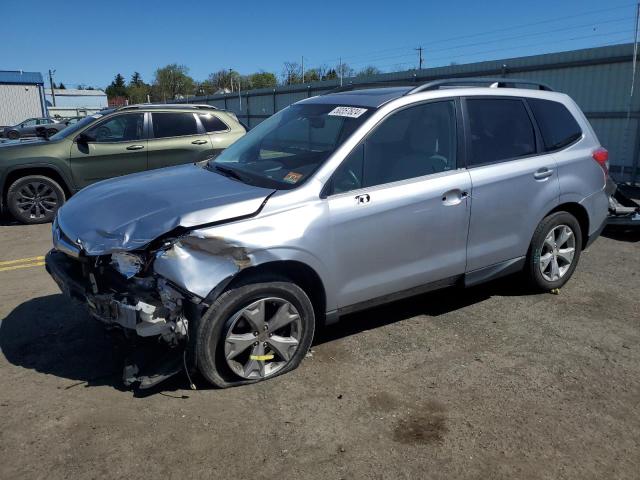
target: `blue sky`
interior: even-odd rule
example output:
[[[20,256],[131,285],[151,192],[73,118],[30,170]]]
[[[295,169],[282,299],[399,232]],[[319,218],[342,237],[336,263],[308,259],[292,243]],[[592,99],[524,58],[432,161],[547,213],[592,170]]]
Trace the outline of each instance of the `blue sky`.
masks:
[[[633,2],[620,0],[538,1],[534,2],[510,1],[382,1],[252,1],[234,2],[175,0],[93,2],[66,0],[53,3],[33,0],[13,3],[10,8],[4,7],[0,19],[0,70],[46,71],[50,68],[56,69],[56,79],[70,87],[80,83],[104,88],[118,71],[128,78],[135,71],[141,71],[144,81],[151,81],[155,68],[174,62],[186,65],[195,79],[204,80],[213,71],[228,67],[246,73],[264,70],[281,74],[283,61],[299,61],[304,55],[306,65],[336,65],[340,56],[355,69],[374,64],[386,72],[416,67],[418,55],[413,49],[420,45],[424,47],[425,67],[503,58],[632,41],[636,6]]]

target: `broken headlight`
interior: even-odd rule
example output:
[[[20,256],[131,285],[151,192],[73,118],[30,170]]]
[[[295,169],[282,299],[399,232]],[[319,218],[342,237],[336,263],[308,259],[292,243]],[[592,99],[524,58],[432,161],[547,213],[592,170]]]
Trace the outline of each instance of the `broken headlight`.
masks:
[[[116,271],[117,271],[127,279],[129,279],[138,274],[143,268],[145,264],[144,259],[142,256],[136,254],[125,252],[120,252],[111,254],[111,264]]]

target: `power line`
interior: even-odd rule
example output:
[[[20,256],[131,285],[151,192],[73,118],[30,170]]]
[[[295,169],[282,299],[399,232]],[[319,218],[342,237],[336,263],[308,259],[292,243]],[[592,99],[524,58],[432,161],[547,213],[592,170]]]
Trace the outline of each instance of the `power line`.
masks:
[[[493,30],[458,36],[446,38],[438,40],[426,42],[432,45],[463,39],[471,38],[499,33],[507,31],[545,24],[553,23],[564,20],[587,16],[600,13],[623,9],[632,6],[636,6],[635,2],[617,6],[588,11],[574,14],[568,16],[542,19],[538,21],[528,23],[520,24]],[[402,50],[407,50],[413,47],[409,46],[405,46],[371,51],[366,53],[356,54],[349,56],[342,56],[342,61],[374,55],[378,55],[381,53]],[[335,57],[319,62],[322,63],[330,63],[339,59]]]
[[[563,32],[588,27],[593,27],[594,23],[589,23],[587,24],[573,25],[537,32],[533,32],[506,37],[503,37],[487,41],[470,43],[458,45],[437,49],[425,49],[431,54],[445,51],[449,51],[472,46],[484,45],[512,40],[516,40],[522,38],[544,35],[551,33]],[[351,63],[353,65],[358,65],[383,60],[413,56],[415,54],[409,53],[405,54],[381,57],[367,61]],[[598,22],[595,27],[614,23],[618,23],[630,20],[625,17]]]
[[[628,29],[627,31],[609,32],[605,34],[598,34],[575,37],[561,39],[557,39],[547,42],[540,42],[489,50],[470,52],[458,55],[438,57],[431,59],[434,63],[441,60],[447,61],[453,59],[478,55],[501,52],[515,49],[532,47],[544,45],[554,44],[601,37],[609,37],[614,36],[621,37],[609,43],[615,44],[626,38],[632,32]],[[403,65],[410,65],[414,62],[397,62],[384,65],[378,65],[379,68],[384,69],[388,67]],[[596,45],[589,48],[593,48],[597,46],[605,46],[603,45]]]

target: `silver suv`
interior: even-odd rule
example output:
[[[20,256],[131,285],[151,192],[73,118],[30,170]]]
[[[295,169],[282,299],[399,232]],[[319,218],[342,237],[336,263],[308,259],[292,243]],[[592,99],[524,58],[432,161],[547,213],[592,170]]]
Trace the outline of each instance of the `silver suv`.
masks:
[[[432,289],[457,285],[470,286],[521,270],[538,290],[558,289],[572,276],[582,251],[599,235],[607,215],[608,200],[604,190],[608,166],[607,155],[579,107],[568,97],[544,85],[513,79],[469,79],[431,82],[423,85],[339,91],[300,101],[269,118],[212,160],[148,172],[102,182],[81,191],[60,209],[53,226],[54,249],[46,256],[47,269],[64,292],[85,302],[92,316],[138,340],[142,337],[160,338],[174,357],[165,364],[150,359],[153,368],[139,364],[126,366],[125,379],[146,387],[182,368],[197,368],[208,381],[220,387],[255,382],[290,371],[300,364],[311,344],[315,327],[335,321],[343,314]]]

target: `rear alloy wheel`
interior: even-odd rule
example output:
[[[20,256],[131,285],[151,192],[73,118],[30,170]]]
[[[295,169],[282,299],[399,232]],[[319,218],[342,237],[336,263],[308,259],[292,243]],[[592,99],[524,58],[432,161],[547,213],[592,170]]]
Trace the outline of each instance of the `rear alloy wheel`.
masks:
[[[533,236],[527,261],[527,270],[532,284],[539,289],[547,291],[559,288],[567,282],[575,270],[581,253],[582,233],[579,224],[574,216],[567,212],[558,212],[548,216],[540,223]]]
[[[26,224],[35,224],[51,222],[55,216],[56,212],[65,201],[65,195],[63,190],[60,185],[49,177],[37,175],[33,175],[23,177],[15,181],[9,188],[7,195],[7,205],[10,212],[17,221]]]
[[[306,354],[313,339],[315,319],[312,305],[305,292],[296,285],[288,282],[266,282],[244,285],[228,290],[219,297],[201,319],[196,342],[196,359],[198,368],[206,379],[218,387],[227,387],[265,380],[294,369],[298,366]]]
[[[20,135],[18,131],[13,130],[8,132],[7,133],[6,135],[8,139],[14,140],[19,139]]]

